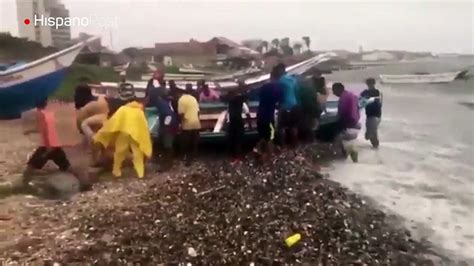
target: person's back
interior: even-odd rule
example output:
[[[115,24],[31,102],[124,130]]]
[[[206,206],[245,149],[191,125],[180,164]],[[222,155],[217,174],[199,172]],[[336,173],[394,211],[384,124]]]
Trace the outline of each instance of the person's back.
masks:
[[[246,96],[239,93],[236,94],[229,97],[228,105],[228,109],[229,119],[231,121],[235,120],[242,121],[243,106],[246,101]]]
[[[301,108],[301,109],[305,115],[308,115],[312,117],[319,117],[321,111],[319,105],[317,98],[317,93],[316,89],[306,82],[305,83],[301,83],[299,86],[298,95],[298,101]]]
[[[356,95],[349,91],[344,90],[339,100],[338,109],[338,114],[345,128],[354,128],[358,127],[358,124],[360,117],[358,106],[358,99]]]
[[[282,87],[283,93],[283,97],[282,108],[286,110],[290,110],[298,104],[296,95],[297,95],[298,84],[295,78],[288,74],[284,74],[280,79],[280,82]]]
[[[58,138],[56,125],[55,116],[53,112],[45,109],[37,109],[38,121],[38,130],[40,134],[42,142],[41,146],[48,147],[60,147],[59,139]]]
[[[188,93],[183,95],[182,95],[178,101],[178,112],[182,117],[181,123],[183,130],[192,130],[201,128],[199,117],[199,105],[195,97]]]
[[[202,102],[211,102],[219,100],[219,94],[213,89],[207,87],[203,90],[202,90],[199,96],[199,101]]]
[[[84,119],[85,119],[92,116],[102,114],[108,115],[109,111],[109,105],[105,97],[106,96],[100,96],[94,101],[92,101],[87,104],[80,109],[77,114],[77,121],[78,125],[80,125]]]
[[[257,112],[257,119],[261,121],[268,122],[273,122],[274,118],[275,112],[278,106],[282,99],[282,89],[280,83],[275,81],[270,82],[265,84],[260,88],[259,95],[259,104]]]

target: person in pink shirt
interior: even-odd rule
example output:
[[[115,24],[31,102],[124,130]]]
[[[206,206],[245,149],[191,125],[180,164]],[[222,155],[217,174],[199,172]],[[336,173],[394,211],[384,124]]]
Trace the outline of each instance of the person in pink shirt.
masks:
[[[55,117],[53,112],[46,109],[47,103],[47,99],[41,101],[36,105],[37,111],[37,128],[40,138],[40,143],[38,148],[34,152],[27,163],[27,167],[23,174],[24,177],[23,182],[27,186],[36,171],[42,169],[47,162],[51,160],[58,166],[61,171],[70,172],[77,177],[79,176],[75,173],[71,167],[71,164],[59,141],[55,124]],[[78,178],[81,184],[81,190],[87,190],[91,187],[83,176],[82,178]],[[26,135],[34,132],[25,132]]]
[[[204,84],[200,93],[199,102],[211,102],[216,101],[220,99],[220,96],[218,92],[210,88],[209,87],[207,84]]]
[[[342,152],[345,156],[350,155],[353,162],[358,162],[358,153],[355,148],[351,143],[353,141],[358,138],[357,137],[361,127],[359,122],[360,116],[358,105],[358,97],[350,91],[345,90],[343,83],[334,83],[332,87],[333,92],[335,96],[339,97],[338,108],[338,121],[340,133],[336,141],[340,142]]]

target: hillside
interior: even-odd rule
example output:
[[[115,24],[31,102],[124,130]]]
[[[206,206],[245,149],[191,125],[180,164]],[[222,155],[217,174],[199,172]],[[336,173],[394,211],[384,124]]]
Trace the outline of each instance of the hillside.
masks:
[[[31,61],[53,53],[57,51],[57,49],[53,47],[42,47],[41,44],[21,38],[14,37],[7,33],[0,33],[0,62],[21,61]]]

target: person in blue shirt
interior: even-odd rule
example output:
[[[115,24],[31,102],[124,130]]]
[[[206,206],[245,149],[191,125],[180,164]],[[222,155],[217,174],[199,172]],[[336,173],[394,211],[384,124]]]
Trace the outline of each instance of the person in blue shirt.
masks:
[[[282,144],[287,143],[287,136],[288,138],[288,144],[294,147],[297,145],[298,132],[298,128],[300,123],[301,112],[298,103],[297,99],[298,89],[298,83],[296,79],[292,76],[286,73],[286,67],[284,64],[280,64],[275,67],[275,71],[279,77],[279,83],[281,87],[282,91],[282,101],[280,107],[278,121],[279,132],[281,139]]]
[[[258,91],[259,103],[257,113],[257,129],[260,140],[255,151],[258,154],[265,160],[269,156],[273,153],[273,142],[275,134],[275,112],[282,100],[282,90],[279,81],[280,76],[277,71],[273,70],[270,75],[270,81],[262,86]]]

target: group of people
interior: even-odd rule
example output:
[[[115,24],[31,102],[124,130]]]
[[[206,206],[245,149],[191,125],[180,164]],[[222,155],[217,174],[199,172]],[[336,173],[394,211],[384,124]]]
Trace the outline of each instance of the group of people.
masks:
[[[141,112],[153,107],[159,114],[159,138],[157,144],[163,156],[161,160],[164,169],[170,169],[175,153],[176,136],[180,136],[179,145],[182,149],[186,165],[191,164],[198,150],[199,135],[201,130],[200,103],[221,101],[227,104],[226,129],[229,144],[234,160],[238,160],[242,156],[246,119],[248,124],[248,129],[252,129],[252,121],[248,103],[248,92],[245,83],[241,81],[225,95],[220,95],[220,91],[209,88],[205,81],[199,81],[197,89],[193,89],[192,84],[186,84],[184,89],[178,88],[172,79],[167,87],[163,72],[157,71],[149,81],[147,86],[144,100],[140,102]],[[305,80],[287,73],[285,64],[279,64],[272,69],[269,81],[257,89],[258,107],[256,114],[256,127],[260,139],[254,150],[265,161],[273,152],[275,142],[290,148],[295,147],[300,139],[312,141],[321,115],[326,110],[325,103],[327,98],[326,83],[320,72],[316,70],[310,79]],[[92,144],[97,133],[120,107],[135,102],[131,107],[138,107],[134,87],[122,78],[119,84],[118,97],[114,99],[93,96],[87,78],[82,78],[75,92],[74,99],[77,115],[76,120],[78,129],[84,136],[84,144],[92,150],[92,164],[102,164],[101,158],[107,155],[107,151]],[[45,109],[47,101],[43,100],[37,104],[38,124],[42,142],[29,161],[25,176],[29,177],[32,170],[41,169],[48,160],[52,160],[64,171],[71,171],[71,165],[64,151],[57,141],[57,134],[54,128],[54,114]],[[344,88],[343,83],[333,83],[332,88],[333,94],[339,97],[338,112],[338,135],[336,139],[341,145],[342,152],[357,162],[357,152],[353,148],[343,145],[344,142],[355,139],[361,127],[359,123],[359,97]],[[380,122],[382,101],[381,93],[376,89],[374,79],[367,79],[367,88],[360,96],[364,99],[363,104],[366,110],[366,139],[370,141],[375,149],[379,146],[377,129]],[[85,190],[91,185],[87,182],[83,182]]]

